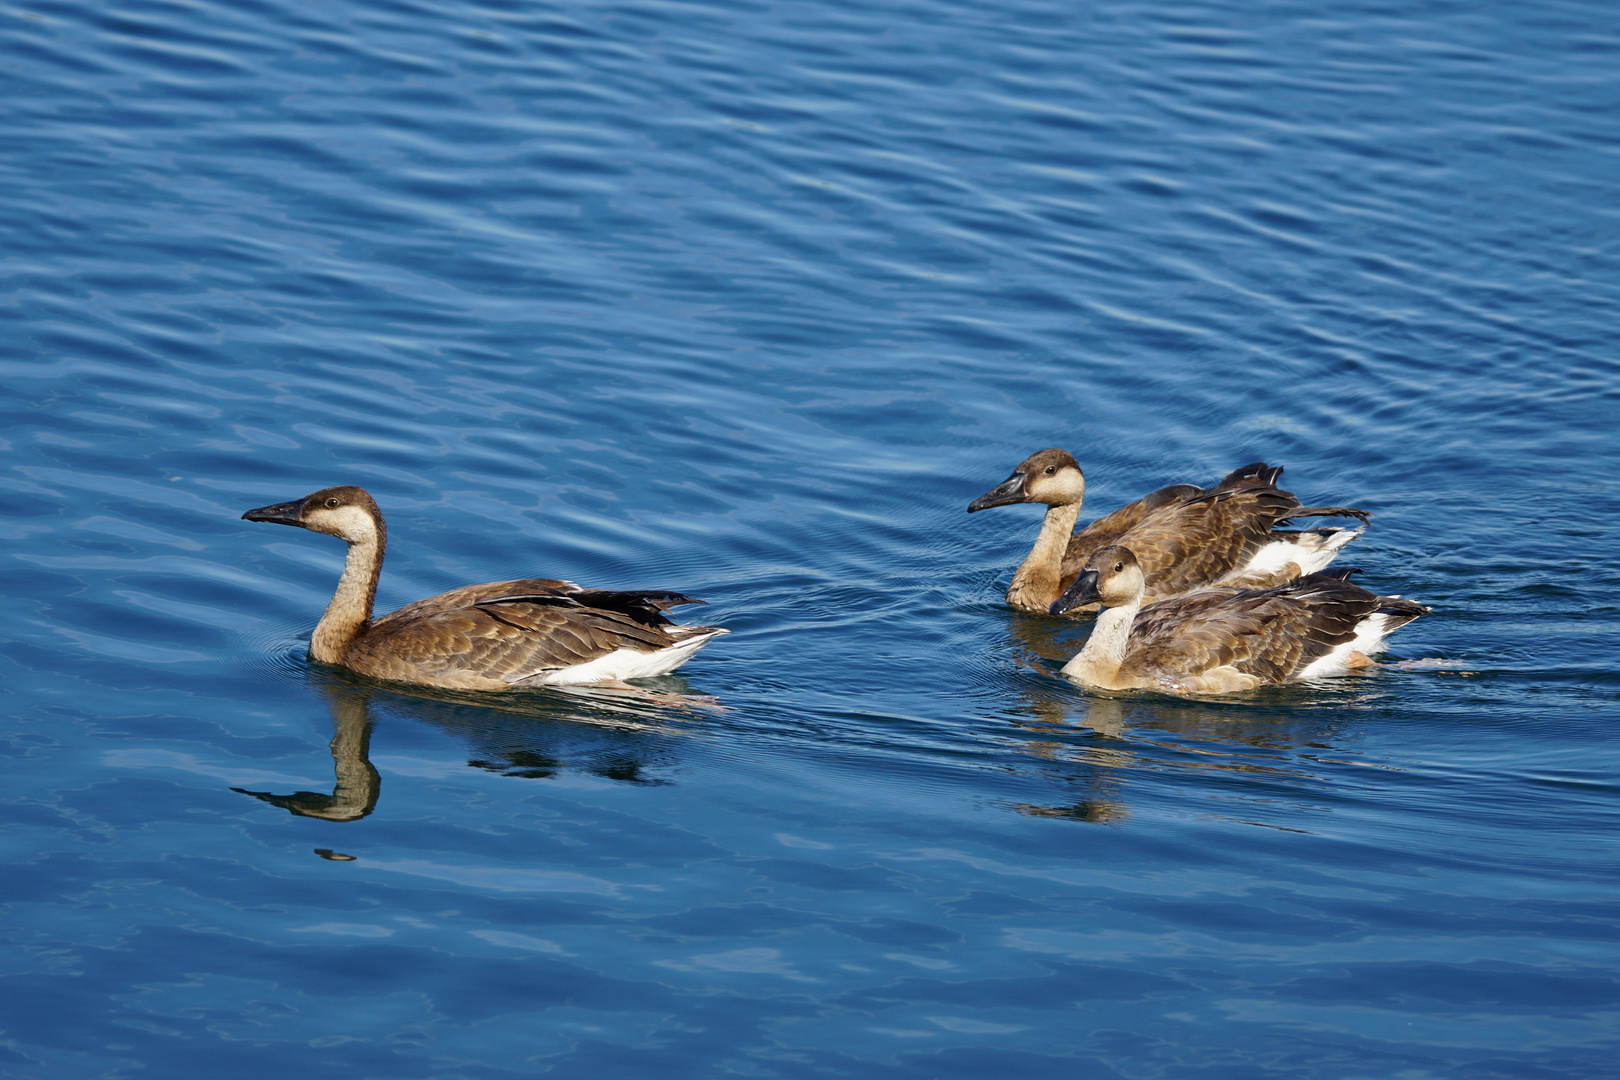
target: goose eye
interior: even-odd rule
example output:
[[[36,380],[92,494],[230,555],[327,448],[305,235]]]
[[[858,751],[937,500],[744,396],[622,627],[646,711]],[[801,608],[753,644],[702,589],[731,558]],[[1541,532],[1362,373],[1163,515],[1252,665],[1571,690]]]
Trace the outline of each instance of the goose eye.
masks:
[[[1055,466],[1048,466],[1044,471],[1046,475],[1051,475],[1055,473]]]
[[[329,508],[337,508],[340,504],[340,500],[335,497],[329,497],[325,502],[325,506]]]
[[[1124,563],[1120,562],[1115,564],[1114,570],[1117,572],[1121,572],[1123,569],[1123,564]]]

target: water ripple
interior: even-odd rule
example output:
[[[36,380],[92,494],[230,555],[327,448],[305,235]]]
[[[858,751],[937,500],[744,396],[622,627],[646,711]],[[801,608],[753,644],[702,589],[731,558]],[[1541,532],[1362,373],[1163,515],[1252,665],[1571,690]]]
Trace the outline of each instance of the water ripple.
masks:
[[[1614,432],[1616,33],[1590,0],[1537,6],[1056,5],[625,3],[601,7],[346,0],[332,5],[42,1],[0,10],[9,110],[2,119],[0,481],[8,797],[6,1019],[18,1075],[235,1074],[250,1040],[258,1071],[332,1069],[489,1071],[538,1061],[608,1075],[1178,1072],[1192,1051],[1234,1075],[1316,1075],[1353,1055],[1367,1075],[1601,1075],[1612,1055],[1616,644]],[[1377,516],[1352,553],[1365,581],[1437,608],[1394,640],[1393,658],[1443,661],[1219,701],[1083,693],[1055,675],[1087,630],[1008,612],[1000,593],[1036,529],[1033,509],[965,516],[965,503],[1042,445],[1075,451],[1095,509],[1264,458],[1308,501],[1366,506]],[[536,692],[499,701],[379,687],[313,666],[304,646],[342,564],[337,542],[238,521],[241,511],[336,483],[367,485],[390,519],[383,609],[465,583],[527,574],[694,593],[732,634],[638,694]]]

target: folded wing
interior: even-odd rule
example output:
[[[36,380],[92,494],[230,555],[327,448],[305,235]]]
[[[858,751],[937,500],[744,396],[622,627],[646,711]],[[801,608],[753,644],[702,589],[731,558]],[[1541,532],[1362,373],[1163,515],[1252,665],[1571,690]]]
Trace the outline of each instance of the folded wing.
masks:
[[[1209,584],[1249,562],[1268,542],[1274,529],[1299,516],[1350,516],[1366,519],[1365,511],[1339,507],[1303,507],[1293,494],[1275,487],[1282,468],[1253,463],[1236,470],[1208,489],[1194,489],[1189,485],[1176,485],[1162,490],[1087,527],[1074,535],[1063,559],[1061,585],[1067,590],[1095,552],[1114,543],[1134,551],[1144,573],[1148,600],[1175,596]],[[1112,527],[1091,531],[1130,510],[1135,522],[1109,538]]]
[[[592,662],[624,649],[651,654],[676,647],[698,635],[713,635],[717,628],[675,625],[662,613],[670,607],[698,601],[674,592],[585,589],[566,581],[525,579],[469,586],[407,605],[376,622],[356,646],[352,665],[380,678],[443,683],[483,679],[507,686],[543,682],[549,674]]]

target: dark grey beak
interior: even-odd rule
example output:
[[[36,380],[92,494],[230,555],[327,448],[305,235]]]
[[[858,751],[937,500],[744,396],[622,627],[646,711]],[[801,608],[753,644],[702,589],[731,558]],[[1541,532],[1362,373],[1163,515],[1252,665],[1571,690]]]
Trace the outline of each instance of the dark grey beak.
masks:
[[[1050,605],[1049,612],[1053,615],[1061,615],[1081,605],[1100,601],[1100,595],[1097,588],[1099,573],[1095,570],[1086,570],[1077,579],[1059,598]]]
[[[304,499],[247,510],[241,516],[243,520],[266,522],[302,527],[301,513]]]
[[[969,504],[966,511],[970,513],[988,508],[1021,503],[1028,501],[1023,488],[1024,474],[1015,472],[1000,484]]]

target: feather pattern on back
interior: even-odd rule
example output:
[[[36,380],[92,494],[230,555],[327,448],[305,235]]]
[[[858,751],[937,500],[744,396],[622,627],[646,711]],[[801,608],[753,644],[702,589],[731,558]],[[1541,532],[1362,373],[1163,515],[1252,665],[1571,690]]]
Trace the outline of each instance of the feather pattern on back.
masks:
[[[445,599],[453,594],[421,600],[418,612],[399,611],[378,621],[352,648],[347,663],[363,673],[401,681],[464,682],[476,680],[511,686],[544,682],[551,673],[589,662],[623,648],[650,653],[670,649],[698,633],[718,634],[717,627],[677,627],[641,594],[573,588],[572,594],[535,591],[531,580],[470,587],[497,595],[467,603]]]
[[[1206,588],[1143,606],[1144,575],[1131,549],[1116,545],[1098,551],[1079,575],[1074,587],[1052,605],[1057,615],[1069,606],[1096,601],[1106,606],[1085,646],[1064,668],[1065,674],[1103,688],[1155,687],[1181,693],[1224,693],[1342,670],[1354,660],[1353,649],[1375,649],[1385,635],[1429,610],[1412,601],[1378,595],[1350,582],[1351,568],[1310,574],[1273,589]]]
[[[1247,564],[1268,542],[1273,529],[1298,516],[1351,516],[1366,520],[1366,512],[1349,508],[1302,507],[1293,494],[1274,486],[1283,468],[1255,462],[1236,470],[1208,489],[1190,489],[1192,485],[1177,485],[1154,493],[1149,499],[1171,491],[1177,494],[1138,514],[1136,522],[1120,533],[1110,529],[1091,532],[1108,517],[1074,534],[1064,555],[1059,585],[1066,591],[1097,550],[1115,544],[1129,548],[1136,555],[1146,579],[1148,601],[1175,596],[1214,582]]]
[[[1277,588],[1262,590],[1205,589],[1148,605],[1139,612],[1131,631],[1129,653],[1120,675],[1160,682],[1173,681],[1217,667],[1229,667],[1267,683],[1285,682],[1318,658],[1355,639],[1358,623],[1378,610],[1382,602],[1380,597],[1333,574],[1314,574]]]

